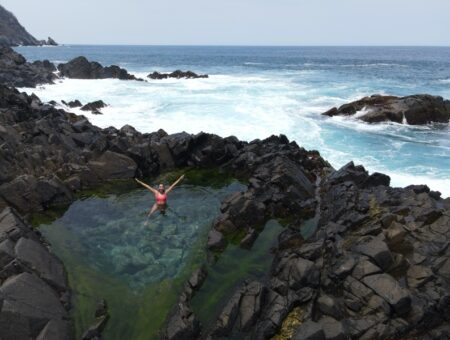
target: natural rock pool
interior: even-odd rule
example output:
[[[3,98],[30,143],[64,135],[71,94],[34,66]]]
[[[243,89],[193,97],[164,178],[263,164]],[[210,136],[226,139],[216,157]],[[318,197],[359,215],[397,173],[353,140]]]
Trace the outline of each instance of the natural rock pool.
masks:
[[[104,334],[106,339],[144,339],[155,338],[176,298],[184,281],[194,268],[205,261],[205,239],[214,218],[218,214],[221,200],[232,192],[243,190],[244,186],[236,181],[230,181],[212,186],[201,183],[194,186],[187,175],[188,180],[170,193],[168,201],[169,207],[165,216],[156,212],[146,227],[147,212],[154,200],[152,193],[145,189],[136,189],[123,193],[110,193],[99,197],[94,195],[74,201],[61,217],[50,223],[40,225],[40,230],[51,244],[54,251],[65,263],[73,293],[75,329],[77,338],[93,322],[96,303],[103,298],[107,300],[111,317]]]

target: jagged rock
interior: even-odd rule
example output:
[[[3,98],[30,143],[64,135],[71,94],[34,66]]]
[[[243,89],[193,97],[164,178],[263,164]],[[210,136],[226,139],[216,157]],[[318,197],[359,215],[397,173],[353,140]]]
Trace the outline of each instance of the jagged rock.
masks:
[[[6,280],[0,288],[0,294],[4,299],[1,314],[3,315],[8,314],[12,316],[14,315],[18,318],[26,319],[30,327],[30,330],[43,329],[47,323],[51,320],[57,323],[61,323],[65,325],[65,320],[67,317],[67,313],[60,303],[58,297],[52,289],[35,275],[27,273],[23,273]],[[68,334],[65,334],[64,338],[68,338]],[[62,325],[62,329],[67,328]]]
[[[374,274],[382,273],[381,269],[374,264],[370,261],[366,260],[360,260],[356,265],[352,273],[352,276],[359,280],[366,276]]]
[[[239,306],[242,295],[242,290],[238,290],[230,299],[225,306],[217,319],[216,323],[211,333],[211,336],[216,337],[223,337],[229,335],[231,331],[238,316],[239,310]]]
[[[408,285],[410,288],[414,288],[419,287],[425,284],[432,279],[433,275],[433,271],[429,268],[424,266],[416,265],[412,265],[414,266],[409,267],[407,273],[407,279]]]
[[[70,101],[66,104],[71,108],[80,107],[82,106],[82,103],[78,100],[72,100],[74,101]]]
[[[26,61],[24,57],[9,47],[0,47],[0,82],[5,85],[9,86],[26,87],[34,87],[40,84],[51,84],[58,77],[53,73],[55,66],[47,60],[30,63]]]
[[[162,73],[156,72],[156,71],[148,75],[147,77],[151,79],[159,79],[157,80],[172,78],[180,79],[183,78],[189,79],[204,78],[208,78],[208,75],[204,74],[205,75],[200,75],[195,73],[191,71],[186,71],[186,72],[179,70],[177,70],[171,73]]]
[[[318,322],[321,326],[324,332],[325,338],[327,340],[347,340],[349,336],[347,336],[344,328],[341,322],[338,321],[333,318],[324,316]]]
[[[410,311],[411,307],[411,298],[409,293],[407,289],[401,287],[397,281],[388,274],[376,274],[374,275],[367,276],[362,279],[362,282],[369,287],[374,290],[374,292],[387,301],[394,309],[398,315],[405,315]]]
[[[321,313],[333,317],[337,319],[339,319],[343,316],[342,311],[340,307],[335,299],[327,295],[323,294],[317,300],[317,306]]]
[[[224,238],[222,233],[214,229],[212,229],[208,234],[208,238],[207,245],[208,249],[214,250],[218,250],[222,249],[226,246],[226,242]]]
[[[192,310],[187,303],[183,302],[179,302],[176,306],[176,310],[174,314],[169,318],[166,329],[165,335],[165,339],[171,340],[184,339],[188,340],[197,338],[200,332],[200,325],[198,320],[195,316]]]
[[[358,115],[354,117],[369,123],[375,123],[385,121],[391,121],[399,123],[405,122],[412,125],[420,125],[433,122],[448,123],[450,118],[450,102],[438,96],[424,95],[419,94],[411,96],[401,97],[374,95],[370,97],[365,97],[357,101],[345,104],[338,108],[334,108],[322,114],[329,116],[341,115],[348,116],[353,116],[358,113]]]
[[[67,284],[64,268],[61,262],[38,242],[33,240],[22,237],[17,242],[15,246],[15,252],[18,260],[19,260],[37,272],[42,279],[54,286],[64,290]]]
[[[194,271],[191,276],[188,282],[190,286],[194,291],[199,289],[201,287],[207,276],[207,270],[205,266],[201,266],[201,267]]]
[[[304,323],[302,323],[298,329],[296,331],[292,339],[295,340],[326,340],[325,334],[322,325],[313,321],[309,320]]]
[[[46,45],[53,46],[58,46],[58,44],[53,38],[49,37],[48,38],[46,42]]]
[[[142,80],[130,74],[125,70],[115,65],[104,67],[98,62],[89,62],[84,56],[80,56],[66,63],[62,63],[58,65],[58,69],[62,77],[72,78],[77,79],[98,79],[115,78],[123,80]]]
[[[360,242],[355,248],[356,251],[360,253],[368,256],[373,259],[376,263],[381,268],[385,270],[387,269],[392,265],[393,261],[392,255],[390,251],[385,242],[375,237],[364,237]]]
[[[108,105],[101,100],[99,100],[92,102],[88,103],[81,107],[81,110],[84,111],[90,111],[95,114],[102,114],[100,111],[100,109],[105,107]],[[80,104],[81,106],[81,103]]]
[[[261,305],[264,298],[266,290],[264,286],[260,282],[254,281],[249,283],[245,286],[244,291],[241,297],[239,309],[239,316],[240,324],[239,329],[245,332],[251,329],[259,315],[261,309]]]
[[[64,321],[58,322],[54,320],[50,320],[45,326],[39,334],[36,340],[59,340],[67,338],[71,333],[71,327],[70,322],[66,321],[65,323]]]
[[[109,151],[107,151],[95,160],[90,161],[88,165],[91,170],[98,178],[102,180],[115,179],[122,179],[131,178],[135,177],[137,166],[135,162],[130,158],[124,155]]]

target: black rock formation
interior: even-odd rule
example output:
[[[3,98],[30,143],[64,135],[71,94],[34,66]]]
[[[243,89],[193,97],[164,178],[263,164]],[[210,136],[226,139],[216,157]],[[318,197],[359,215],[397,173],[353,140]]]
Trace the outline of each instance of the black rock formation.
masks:
[[[156,71],[148,75],[147,77],[151,79],[159,79],[157,80],[172,78],[180,79],[183,78],[189,79],[204,78],[208,78],[207,74],[200,75],[195,73],[191,71],[186,71],[176,70],[176,71],[169,73],[162,73],[156,72]]]
[[[133,75],[129,74],[126,70],[114,65],[103,67],[100,63],[96,62],[92,62],[88,61],[85,57],[81,56],[71,60],[67,63],[63,63],[58,65],[58,69],[62,77],[72,78],[77,79],[98,79],[115,78],[123,80],[136,80],[143,81],[141,78],[137,78]]]
[[[346,116],[353,116],[357,114],[356,118],[369,123],[374,123],[388,121],[399,123],[406,123],[412,125],[421,125],[435,122],[440,123],[448,123],[450,119],[450,100],[445,100],[439,96],[435,96],[423,94],[402,97],[374,95],[370,97],[365,97],[357,101],[342,105],[338,108],[334,107],[322,115],[333,116],[339,115]]]
[[[94,114],[101,114],[103,113],[99,110],[102,108],[106,107],[108,105],[101,100],[98,100],[93,102],[88,103],[81,107],[81,110],[84,111],[90,111]],[[77,104],[80,102],[76,103]],[[70,107],[70,102],[69,105]]]
[[[0,83],[8,86],[27,87],[34,87],[38,85],[52,83],[57,77],[54,72],[56,69],[54,65],[47,60],[41,61],[36,61],[32,63],[27,62],[24,57],[9,47],[0,47]]]

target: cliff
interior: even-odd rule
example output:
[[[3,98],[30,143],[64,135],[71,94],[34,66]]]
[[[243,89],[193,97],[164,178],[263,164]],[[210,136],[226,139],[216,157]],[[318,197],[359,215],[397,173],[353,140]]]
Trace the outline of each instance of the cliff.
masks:
[[[27,45],[31,46],[50,45],[57,45],[53,39],[49,37],[47,41],[43,40],[38,40],[34,37],[21,25],[16,17],[10,12],[0,5],[0,45],[7,46]]]

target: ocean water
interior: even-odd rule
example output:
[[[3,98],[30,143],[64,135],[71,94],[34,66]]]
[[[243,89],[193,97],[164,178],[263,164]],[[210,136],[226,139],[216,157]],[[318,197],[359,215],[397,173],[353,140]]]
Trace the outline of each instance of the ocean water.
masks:
[[[336,169],[351,160],[366,167],[370,172],[379,171],[391,176],[393,186],[405,186],[411,184],[427,184],[431,189],[441,191],[444,197],[450,195],[450,125],[411,126],[391,123],[375,124],[363,123],[351,118],[325,117],[320,114],[332,107],[372,94],[405,95],[427,93],[450,99],[450,47],[217,47],[147,46],[78,46],[22,47],[16,49],[29,60],[48,59],[56,63],[67,61],[76,56],[83,55],[104,65],[118,64],[137,76],[144,77],[150,72],[180,69],[209,74],[209,79],[187,80],[151,80],[145,82],[110,80],[63,80],[54,85],[48,85],[35,89],[22,89],[28,92],[34,92],[45,101],[78,99],[85,102],[101,99],[110,105],[103,110],[103,116],[84,113],[93,123],[103,127],[130,124],[145,133],[162,128],[170,133],[185,131],[192,133],[204,131],[224,136],[233,135],[247,141],[282,133],[305,148],[318,150]]]

